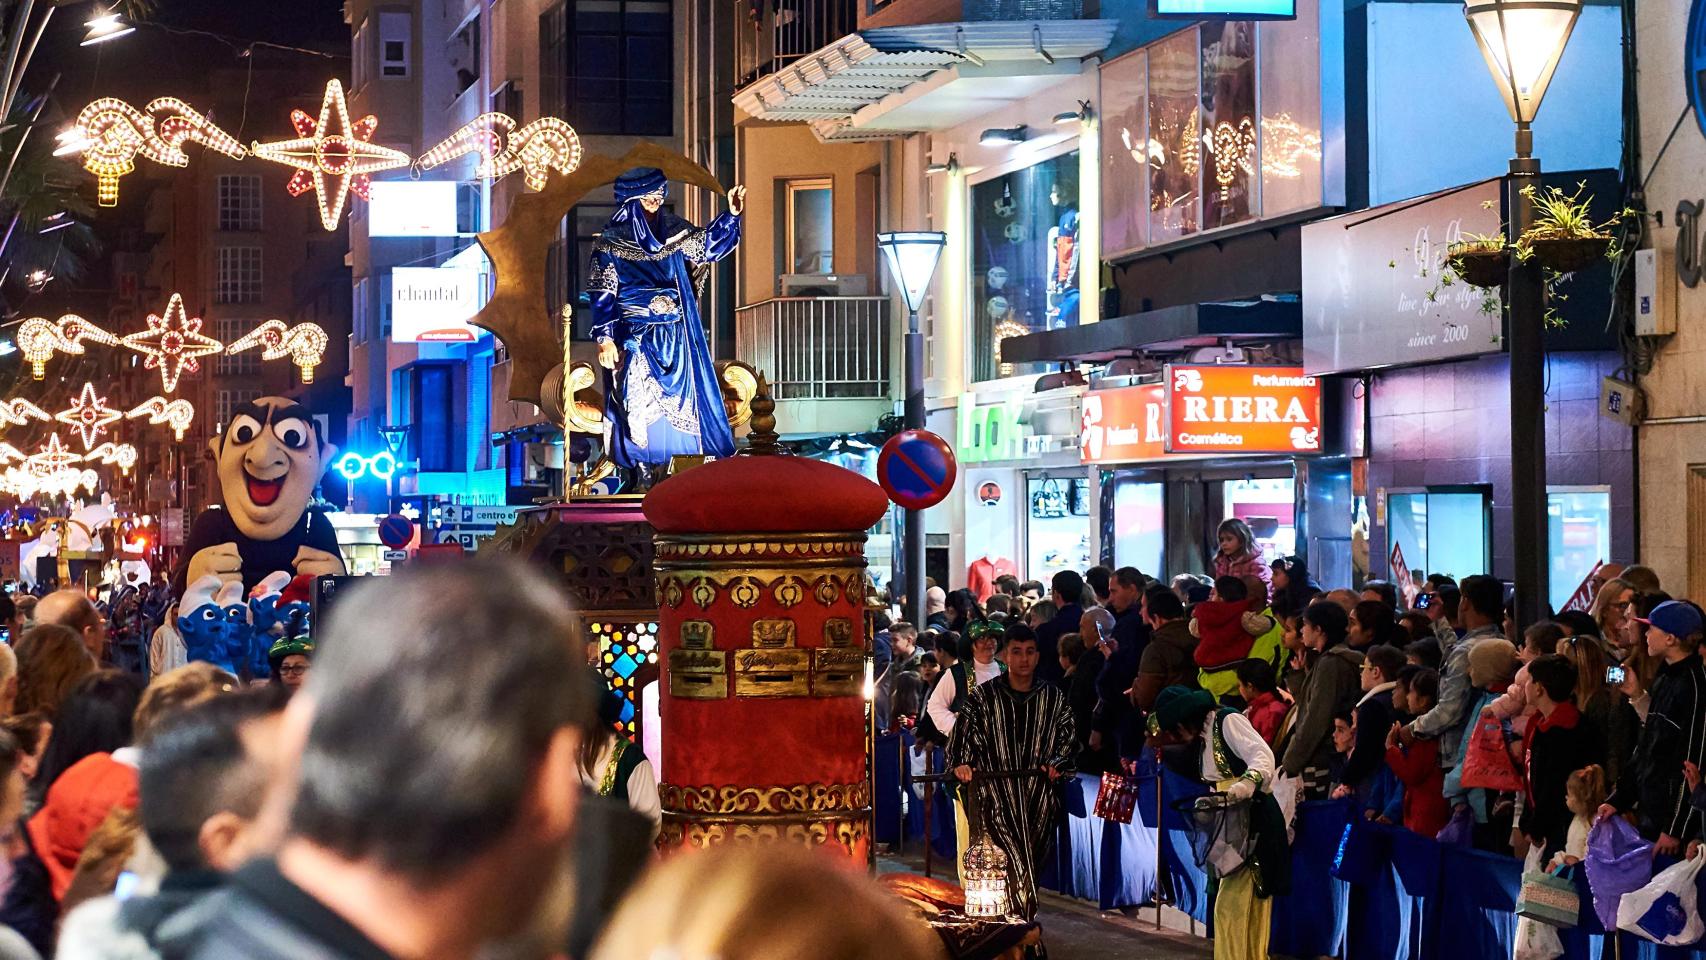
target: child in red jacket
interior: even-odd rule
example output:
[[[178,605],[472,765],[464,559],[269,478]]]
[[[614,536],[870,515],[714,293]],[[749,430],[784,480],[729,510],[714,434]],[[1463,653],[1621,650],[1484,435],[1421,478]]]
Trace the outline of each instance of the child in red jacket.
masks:
[[[1249,589],[1238,577],[1224,576],[1217,579],[1210,599],[1196,604],[1191,608],[1190,632],[1199,640],[1193,654],[1196,665],[1208,671],[1217,671],[1231,667],[1248,658],[1256,639],[1271,630],[1274,624],[1272,619],[1258,612],[1251,612]]]
[[[1451,817],[1443,792],[1445,771],[1439,766],[1439,748],[1436,740],[1417,740],[1406,749],[1398,740],[1396,723],[1387,740],[1386,762],[1404,786],[1402,813],[1404,826],[1411,831],[1432,838],[1446,826]],[[1393,707],[1398,713],[1416,716],[1424,714],[1434,706],[1438,693],[1438,675],[1435,671],[1422,669],[1399,681],[1393,692]]]

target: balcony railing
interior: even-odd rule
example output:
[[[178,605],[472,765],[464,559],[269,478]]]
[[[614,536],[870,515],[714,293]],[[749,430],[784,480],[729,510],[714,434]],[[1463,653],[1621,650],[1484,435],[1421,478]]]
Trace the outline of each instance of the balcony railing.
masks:
[[[856,31],[859,0],[781,0],[777,3],[752,3],[746,8],[758,14],[737,27],[737,88],[780,70]]]
[[[736,316],[737,355],[769,378],[775,400],[853,399],[882,400],[890,398],[890,349],[889,300],[883,297],[810,297],[802,298],[775,298],[738,309]]]

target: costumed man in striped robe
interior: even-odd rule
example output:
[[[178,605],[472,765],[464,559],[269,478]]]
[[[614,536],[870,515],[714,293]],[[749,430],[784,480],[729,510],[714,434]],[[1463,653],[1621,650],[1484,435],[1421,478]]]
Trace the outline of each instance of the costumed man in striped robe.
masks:
[[[1171,685],[1159,693],[1150,721],[1151,734],[1165,735],[1164,763],[1179,774],[1207,783],[1234,801],[1250,800],[1249,825],[1255,842],[1248,858],[1224,875],[1213,869],[1217,882],[1214,907],[1214,960],[1267,960],[1273,898],[1290,892],[1290,858],[1284,816],[1271,793],[1276,770],[1273,752],[1247,718],[1233,708],[1219,706],[1210,692]]]
[[[949,762],[958,780],[970,784],[976,771],[1039,771],[1040,776],[982,781],[974,784],[984,832],[1007,857],[1010,913],[1031,921],[1037,911],[1036,864],[1053,838],[1063,808],[1059,780],[1072,774],[1078,745],[1072,712],[1064,691],[1037,678],[1036,672],[1040,656],[1034,635],[1024,630],[1009,636],[1006,649],[1007,674],[987,681],[968,694],[948,745]]]

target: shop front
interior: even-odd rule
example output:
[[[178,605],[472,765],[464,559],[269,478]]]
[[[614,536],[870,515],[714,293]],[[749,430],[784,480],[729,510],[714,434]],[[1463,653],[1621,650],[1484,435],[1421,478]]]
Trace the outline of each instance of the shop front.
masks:
[[[1223,519],[1238,518],[1249,524],[1267,558],[1307,552],[1306,498],[1300,481],[1310,461],[1330,451],[1322,383],[1294,367],[1179,365],[1165,366],[1158,382],[1105,378],[1084,396],[1080,458],[1095,474],[1101,493],[1098,506],[1099,562],[1115,566],[1132,566],[1153,576],[1206,572],[1215,547],[1215,532]]]
[[[959,491],[964,522],[958,556],[951,561],[949,579],[954,583],[984,583],[1003,573],[1046,583],[1057,571],[1082,571],[1093,565],[1097,492],[1076,450],[1080,387],[1067,387],[1040,393],[963,394],[960,403],[956,452],[963,471]]]
[[[1413,585],[1430,573],[1462,577],[1487,572],[1508,579],[1514,571],[1510,390],[1504,311],[1497,291],[1441,282],[1445,249],[1463,235],[1500,230],[1502,182],[1492,180],[1303,226],[1304,367],[1311,375],[1343,374],[1357,382],[1366,443],[1351,492],[1361,524],[1356,576]],[[1635,553],[1632,429],[1600,413],[1601,380],[1615,374],[1622,362],[1603,333],[1607,308],[1608,269],[1597,266],[1574,275],[1547,339],[1545,417],[1546,450],[1550,604],[1560,610],[1600,563],[1633,561]]]

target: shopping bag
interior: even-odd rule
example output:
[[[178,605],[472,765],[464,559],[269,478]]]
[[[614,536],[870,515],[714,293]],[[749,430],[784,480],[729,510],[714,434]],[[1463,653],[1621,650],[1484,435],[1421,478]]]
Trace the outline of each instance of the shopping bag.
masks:
[[[1556,927],[1568,929],[1576,926],[1580,911],[1579,896],[1574,882],[1562,876],[1568,868],[1560,866],[1553,873],[1540,869],[1530,869],[1523,874],[1516,906],[1516,915]]]
[[[1706,926],[1697,909],[1697,876],[1706,861],[1706,856],[1698,852],[1694,858],[1684,860],[1663,870],[1645,886],[1622,897],[1617,910],[1617,927],[1662,945],[1683,946],[1695,943],[1706,933]]]
[[[1135,775],[1135,761],[1121,760],[1122,773],[1108,772],[1104,773],[1093,811],[1097,817],[1110,822],[1129,825],[1132,821],[1138,798],[1138,781]]]
[[[1564,948],[1556,928],[1531,918],[1523,917],[1517,921],[1515,946],[1513,952],[1513,960],[1551,960],[1564,954]]]
[[[1652,847],[1627,820],[1620,816],[1610,816],[1602,819],[1592,827],[1583,864],[1587,874],[1595,912],[1605,929],[1614,929],[1617,925],[1619,901],[1621,897],[1646,885],[1652,878]]]
[[[1522,779],[1507,748],[1501,723],[1493,718],[1480,718],[1475,724],[1464,756],[1460,781],[1465,788],[1481,788],[1501,792],[1514,792],[1522,789]]]
[[[1473,814],[1466,805],[1456,808],[1446,826],[1438,832],[1435,839],[1440,843],[1449,846],[1470,847],[1473,843]]]

